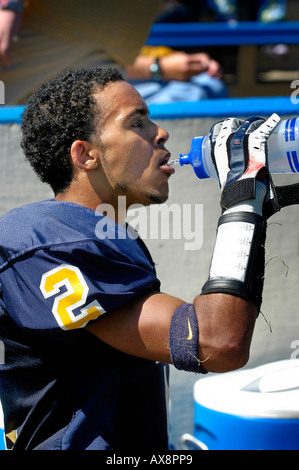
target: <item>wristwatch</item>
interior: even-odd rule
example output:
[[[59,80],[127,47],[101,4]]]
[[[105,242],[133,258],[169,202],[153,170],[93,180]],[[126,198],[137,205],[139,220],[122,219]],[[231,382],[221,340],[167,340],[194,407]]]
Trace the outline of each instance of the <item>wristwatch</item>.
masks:
[[[160,61],[159,58],[156,58],[154,62],[150,65],[150,72],[152,73],[152,77],[154,81],[160,81],[162,77],[162,73],[160,65]]]

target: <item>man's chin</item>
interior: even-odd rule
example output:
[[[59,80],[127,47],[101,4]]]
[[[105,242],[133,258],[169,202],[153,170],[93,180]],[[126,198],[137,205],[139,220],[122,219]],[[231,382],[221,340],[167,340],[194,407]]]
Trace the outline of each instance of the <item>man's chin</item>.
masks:
[[[148,194],[149,205],[150,204],[161,204],[167,201],[168,197],[168,193],[167,195],[160,196],[162,195]]]
[[[167,201],[168,197],[168,192],[166,193],[153,192],[149,192],[143,191],[136,196],[136,194],[129,198],[129,202],[128,206],[136,204],[140,204],[146,206],[153,204],[161,204]],[[123,191],[123,195],[127,197],[128,197],[128,193],[125,191]]]

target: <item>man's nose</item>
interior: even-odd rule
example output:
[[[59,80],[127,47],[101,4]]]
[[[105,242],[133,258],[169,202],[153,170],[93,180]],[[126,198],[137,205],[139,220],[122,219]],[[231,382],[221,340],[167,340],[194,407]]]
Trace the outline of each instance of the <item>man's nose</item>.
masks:
[[[167,141],[169,137],[169,133],[166,130],[159,126],[157,126],[157,131],[156,140],[155,138],[157,145],[159,145],[160,146],[165,144]]]

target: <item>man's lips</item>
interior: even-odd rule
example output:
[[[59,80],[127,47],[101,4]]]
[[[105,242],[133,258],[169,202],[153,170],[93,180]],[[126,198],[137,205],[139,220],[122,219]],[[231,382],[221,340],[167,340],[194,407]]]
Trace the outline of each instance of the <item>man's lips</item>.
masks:
[[[168,165],[168,162],[171,156],[170,153],[167,153],[161,161],[159,167],[160,165],[160,168],[164,173],[168,173],[169,175],[175,173],[175,169],[172,166]]]

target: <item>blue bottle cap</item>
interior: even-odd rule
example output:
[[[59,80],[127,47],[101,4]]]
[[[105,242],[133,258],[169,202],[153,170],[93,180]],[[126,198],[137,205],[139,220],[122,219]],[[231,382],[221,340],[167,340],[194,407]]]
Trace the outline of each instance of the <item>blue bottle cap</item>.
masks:
[[[209,178],[210,177],[206,172],[203,165],[202,156],[202,145],[204,136],[199,136],[193,138],[191,145],[191,149],[189,154],[181,155],[179,157],[179,162],[181,166],[187,164],[191,164],[197,177],[201,179]]]

